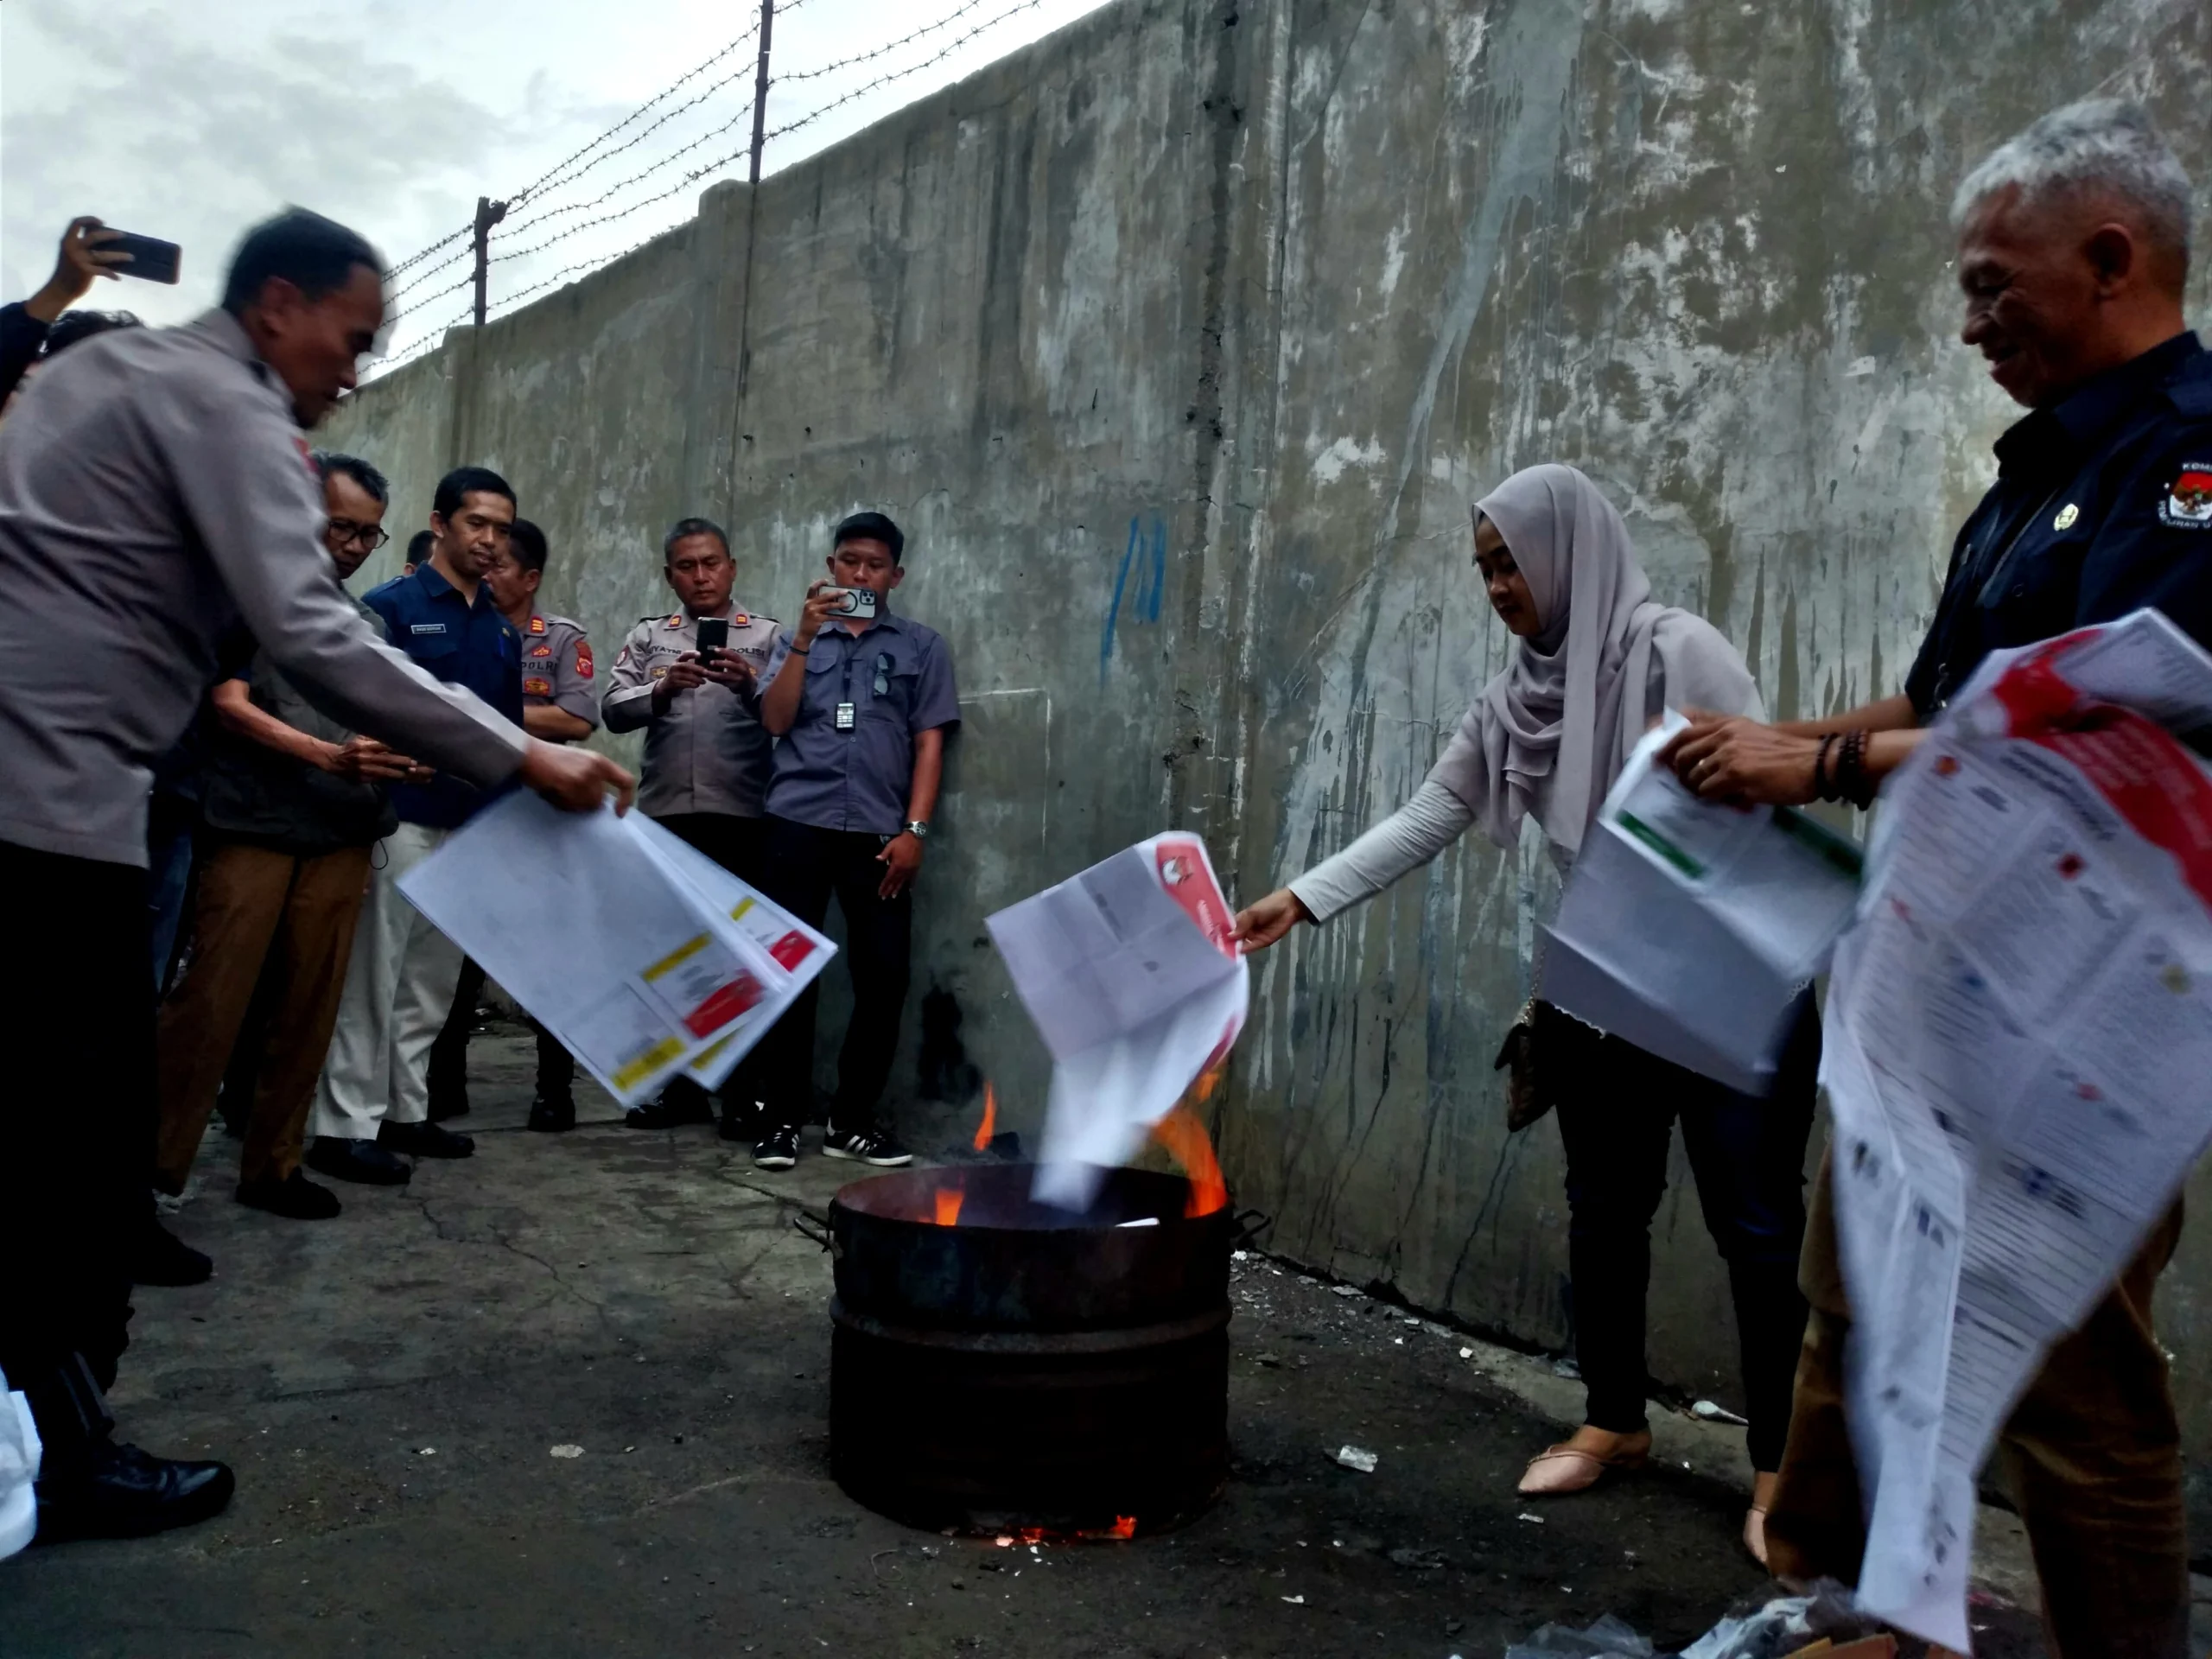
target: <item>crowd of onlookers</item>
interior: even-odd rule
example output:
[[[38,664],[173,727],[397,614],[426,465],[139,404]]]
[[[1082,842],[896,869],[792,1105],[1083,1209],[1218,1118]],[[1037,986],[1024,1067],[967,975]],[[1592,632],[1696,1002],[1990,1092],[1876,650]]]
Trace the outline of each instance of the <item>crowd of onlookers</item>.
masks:
[[[338,1216],[336,1183],[397,1185],[423,1160],[468,1158],[467,1046],[485,977],[401,895],[399,880],[506,788],[530,787],[570,810],[630,804],[632,777],[582,742],[598,730],[644,735],[642,810],[787,910],[819,925],[834,895],[844,913],[855,1005],[822,1144],[828,1155],[892,1166],[910,1157],[877,1116],[906,994],[912,897],[958,709],[945,640],[893,610],[907,547],[899,526],[875,511],[844,517],[789,625],[746,606],[728,535],[708,518],[685,517],[658,540],[671,607],[639,620],[606,664],[581,625],[540,603],[552,549],[499,471],[463,465],[439,480],[398,574],[355,596],[346,586],[391,539],[391,485],[370,457],[311,449],[301,436],[346,393],[384,320],[382,264],[356,233],[294,209],[247,235],[216,310],[178,330],[71,308],[126,259],[96,219],[73,222],[48,283],[0,315],[0,562],[14,577],[16,651],[0,699],[0,761],[12,762],[11,801],[0,810],[0,899],[20,935],[69,934],[37,992],[7,1006],[0,1040],[29,1058],[23,1098],[60,1095],[68,1057],[105,1052],[105,1073],[73,1080],[81,1110],[6,1114],[22,1157],[0,1198],[0,1243],[42,1268],[0,1278],[0,1362],[49,1441],[41,1526],[78,1533],[148,1530],[219,1508],[232,1478],[223,1465],[156,1459],[111,1441],[104,1397],[123,1346],[130,1287],[199,1282],[213,1265],[161,1224],[191,1196],[207,1129],[218,1113],[239,1141],[237,1201],[289,1220]],[[813,1101],[814,994],[810,989],[720,1089],[720,1127],[768,1171],[793,1166]],[[575,1062],[541,1028],[531,1130],[574,1128]],[[716,1103],[683,1082],[626,1116],[639,1128],[713,1120]]]

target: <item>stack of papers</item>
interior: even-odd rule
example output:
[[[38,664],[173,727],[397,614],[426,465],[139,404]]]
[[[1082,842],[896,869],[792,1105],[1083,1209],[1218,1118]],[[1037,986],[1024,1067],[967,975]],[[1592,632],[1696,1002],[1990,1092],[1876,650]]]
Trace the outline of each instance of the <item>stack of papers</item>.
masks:
[[[1767,1095],[1801,1001],[1850,919],[1858,898],[1861,855],[1857,845],[1792,808],[1744,810],[1699,800],[1656,756],[1684,721],[1673,712],[1631,753],[1579,856],[1545,950],[1540,995],[1586,1022],[1745,1094]]]
[[[2212,1134],[2212,773],[2172,734],[2212,725],[2212,660],[2162,617],[2150,613],[1990,658],[1885,791],[1859,919],[1836,950],[1821,1072],[1835,1120],[1832,1173],[1840,1255],[1856,1325],[1847,1402],[1872,1521],[1859,1595],[1867,1610],[1921,1637],[1964,1652],[1976,1473],[2051,1344],[2082,1323],[2168,1207]]]
[[[1149,839],[987,919],[1016,988],[1055,1061],[1034,1192],[1039,1200],[1076,1209],[1088,1208],[1106,1168],[1125,1163],[1205,1071],[1224,1061],[1247,1017],[1249,970],[1233,940],[1231,916],[1200,840],[1171,833]]]
[[[710,1089],[719,1084],[819,972],[836,950],[830,941],[643,814],[563,813],[528,792],[514,791],[486,809],[398,882],[402,893],[562,1042],[623,1106],[642,1103],[681,1072]]]

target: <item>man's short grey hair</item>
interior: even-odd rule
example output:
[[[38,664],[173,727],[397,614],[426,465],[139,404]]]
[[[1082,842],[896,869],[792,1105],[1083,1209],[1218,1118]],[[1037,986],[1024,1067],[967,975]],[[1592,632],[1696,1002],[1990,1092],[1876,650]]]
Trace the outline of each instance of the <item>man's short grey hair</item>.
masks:
[[[2110,194],[2135,207],[2142,214],[2144,229],[2152,245],[2187,257],[2193,207],[2190,179],[2145,107],[2133,100],[2091,98],[2048,113],[2002,145],[1968,174],[1953,199],[1952,219],[1958,226],[1985,200],[2014,186],[2028,201],[2068,192]]]

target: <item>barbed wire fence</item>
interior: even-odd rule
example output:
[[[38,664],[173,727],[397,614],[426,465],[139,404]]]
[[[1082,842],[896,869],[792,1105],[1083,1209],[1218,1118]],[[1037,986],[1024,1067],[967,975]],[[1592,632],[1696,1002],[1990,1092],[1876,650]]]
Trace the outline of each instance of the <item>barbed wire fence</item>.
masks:
[[[575,258],[543,275],[526,263],[549,250],[645,213],[742,162],[757,181],[765,147],[948,59],[1020,14],[1037,10],[1046,0],[968,0],[892,40],[810,67],[774,73],[770,55],[773,22],[801,10],[810,0],[760,0],[754,22],[537,178],[501,199],[480,198],[475,218],[392,264],[389,304],[408,343],[372,366],[379,376],[437,349],[451,328],[486,321],[620,260],[672,228],[663,223],[627,245]],[[811,86],[878,63],[883,71],[769,126],[766,121],[770,88]],[[680,138],[687,116],[714,123],[610,183],[598,170],[660,136]],[[474,289],[475,294],[455,315],[416,334],[411,322]],[[749,79],[753,83],[740,104],[721,101],[724,95]],[[907,62],[887,63],[910,48],[934,48]],[[511,270],[520,286],[504,287],[497,281]],[[750,122],[750,138],[730,142]]]

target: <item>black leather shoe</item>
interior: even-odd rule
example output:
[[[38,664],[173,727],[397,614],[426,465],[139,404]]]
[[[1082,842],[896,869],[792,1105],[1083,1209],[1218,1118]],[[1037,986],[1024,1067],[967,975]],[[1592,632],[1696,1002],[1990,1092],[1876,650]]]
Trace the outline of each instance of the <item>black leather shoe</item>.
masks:
[[[331,1190],[308,1180],[303,1173],[296,1168],[283,1180],[267,1177],[239,1184],[236,1194],[238,1203],[289,1218],[307,1220],[333,1218],[342,1211],[342,1203]]]
[[[304,1160],[308,1167],[334,1179],[372,1185],[396,1185],[406,1184],[411,1178],[412,1166],[374,1141],[320,1135],[312,1142]]]
[[[473,1138],[450,1131],[431,1122],[405,1124],[385,1121],[380,1127],[377,1144],[391,1152],[431,1159],[464,1159],[472,1156],[475,1147]]]
[[[81,1472],[39,1481],[37,1541],[42,1543],[72,1539],[138,1537],[197,1522],[222,1511],[234,1493],[233,1472],[223,1462],[160,1459],[133,1446],[104,1442],[92,1448]]]
[[[542,1096],[534,1099],[525,1127],[530,1131],[550,1133],[566,1132],[575,1128],[575,1108],[572,1098],[565,1096],[550,1101]]]
[[[135,1285],[175,1287],[200,1284],[212,1277],[213,1259],[185,1244],[149,1217],[143,1226],[131,1255],[131,1277]]]
[[[687,1124],[710,1122],[714,1120],[713,1104],[704,1090],[684,1078],[670,1084],[658,1099],[626,1110],[624,1121],[626,1128],[651,1130],[666,1129]]]

